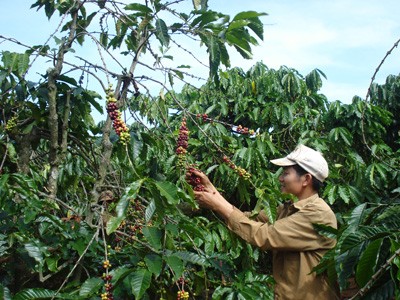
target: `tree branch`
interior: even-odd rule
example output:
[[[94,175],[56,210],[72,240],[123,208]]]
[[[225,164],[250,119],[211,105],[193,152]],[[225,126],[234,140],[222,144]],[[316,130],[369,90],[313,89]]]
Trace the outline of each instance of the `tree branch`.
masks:
[[[395,251],[395,252],[386,262],[385,264],[380,267],[378,271],[374,274],[364,287],[359,290],[356,294],[352,296],[349,300],[354,300],[358,297],[361,297],[365,295],[367,291],[371,288],[373,284],[388,268],[397,256],[400,256],[400,248]]]

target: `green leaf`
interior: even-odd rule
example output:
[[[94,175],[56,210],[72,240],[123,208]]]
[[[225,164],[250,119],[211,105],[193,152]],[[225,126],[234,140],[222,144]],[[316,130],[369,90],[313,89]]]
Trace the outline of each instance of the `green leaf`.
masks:
[[[154,214],[156,210],[156,207],[154,199],[153,201],[152,199],[146,208],[145,211],[145,219],[146,223],[150,221]]]
[[[12,300],[10,291],[9,290],[7,287],[3,287],[0,283],[0,299],[7,300]]]
[[[132,3],[125,6],[125,10],[132,10],[142,12],[144,14],[151,14],[153,12],[152,9],[145,5],[137,3]]]
[[[397,188],[391,191],[391,193],[400,193],[400,187]]]
[[[336,127],[331,130],[329,134],[329,138],[334,142],[336,142],[340,140],[344,141],[348,146],[351,146],[352,142],[352,136],[350,132],[347,128],[341,127]]]
[[[159,229],[155,227],[146,226],[142,228],[143,235],[145,236],[147,240],[153,248],[157,250],[161,249],[162,245],[161,243],[162,233]]]
[[[395,229],[396,227],[399,228],[400,226],[400,217],[399,219],[400,213],[400,205],[389,205],[383,212],[377,216],[374,216],[374,223],[383,224],[384,224],[386,228],[391,228]]]
[[[212,234],[209,234],[205,236],[205,242],[204,249],[205,253],[209,255],[215,252],[214,250],[215,246],[215,245]]]
[[[1,175],[0,176],[0,191],[4,191],[6,189],[5,186],[7,183],[10,175],[8,174],[3,174]]]
[[[364,203],[353,209],[353,210],[347,222],[348,222],[349,227],[355,228],[359,226],[362,222],[363,217],[366,209],[366,203]]]
[[[98,112],[103,113],[103,107],[96,99],[96,98],[101,99],[100,95],[96,93],[87,91],[84,91],[82,95],[84,101],[86,102],[86,101],[90,103]]]
[[[169,83],[171,86],[171,88],[174,84],[174,82],[172,72],[169,72],[168,75]]]
[[[171,72],[175,73],[180,79],[184,79],[184,74],[180,71],[175,69],[171,69]]]
[[[108,45],[108,33],[106,32],[102,32],[100,33],[100,37],[99,39],[100,43],[103,47],[107,47]]]
[[[194,28],[197,24],[199,28],[203,27],[205,25],[217,20],[219,17],[218,13],[217,13],[213,11],[204,11],[206,12],[201,12],[199,16],[193,20],[190,26]]]
[[[253,18],[252,21],[248,26],[261,40],[263,40],[264,30],[264,26],[262,22],[257,18]]]
[[[147,266],[150,272],[154,274],[157,278],[161,273],[162,269],[162,260],[161,256],[154,254],[148,254],[144,259]]]
[[[272,196],[269,200],[266,192],[265,194],[265,190],[258,188],[255,191],[255,196],[256,196],[258,200],[254,210],[258,214],[262,209],[268,218],[269,222],[274,223],[276,216],[277,211],[276,210],[275,199],[274,201]],[[272,201],[272,203],[269,202]]]
[[[208,44],[207,44],[209,55],[210,76],[212,79],[217,74],[219,65],[221,60],[220,57],[220,51],[218,41],[213,35],[208,38]]]
[[[39,241],[33,241],[25,244],[24,246],[28,253],[30,257],[34,258],[40,265],[43,265],[44,262],[43,257],[43,252],[45,249],[45,248],[41,246]]]
[[[382,180],[386,181],[387,175],[386,177],[386,173],[388,170],[385,164],[380,163],[376,163],[375,165],[376,169],[380,176]]]
[[[245,11],[243,12],[237,13],[233,19],[233,21],[240,20],[256,18],[260,16],[264,16],[269,14],[265,13],[262,13],[254,11]]]
[[[59,75],[58,78],[59,81],[64,82],[77,87],[78,85],[77,81],[75,80],[76,79],[65,75]]]
[[[349,197],[352,201],[354,204],[359,205],[361,204],[363,196],[359,189],[353,186],[348,185],[347,188],[347,192],[349,193]]]
[[[122,216],[112,216],[107,222],[106,227],[106,231],[108,235],[109,235],[115,231],[120,225],[121,223],[125,218]]]
[[[282,84],[284,87],[286,92],[288,92],[291,96],[295,96],[299,94],[301,91],[301,86],[300,79],[296,76],[294,72],[291,71],[283,76],[282,80]]]
[[[354,248],[362,243],[363,243],[363,238],[357,233],[352,232],[346,235],[342,235],[340,238],[340,249],[343,251],[347,251]]]
[[[356,274],[356,280],[360,287],[364,287],[368,281],[369,281],[376,270],[377,264],[379,259],[380,249],[383,243],[383,239],[377,239],[370,243],[362,254],[359,261],[357,265]]]
[[[250,22],[249,20],[241,19],[242,20],[233,21],[229,24],[228,29],[228,30],[232,30],[234,29],[243,27],[249,24]]]
[[[366,176],[369,180],[370,183],[372,187],[376,185],[375,182],[374,178],[375,176],[375,164],[372,164],[368,166],[365,172],[366,172]]]
[[[335,203],[336,199],[337,185],[335,185],[328,183],[326,188],[324,192],[324,194],[325,194],[329,204],[331,204],[331,205]]]
[[[23,127],[22,133],[25,134],[29,134],[31,133],[33,128],[36,126],[37,126],[37,122],[35,120],[34,122],[30,122],[24,129]]]
[[[182,275],[184,270],[184,262],[178,257],[174,255],[170,255],[172,256],[165,256],[164,259],[172,270],[174,274],[174,278],[175,280],[179,279]]]
[[[155,185],[160,192],[161,195],[167,200],[168,204],[173,205],[177,204],[179,201],[178,197],[177,196],[177,187],[173,184],[170,182],[165,181],[161,182],[162,181],[157,181],[156,180]]]
[[[18,73],[19,75],[23,75],[27,70],[29,65],[29,54],[27,53],[23,53],[25,54],[20,54],[18,58]]]
[[[222,297],[226,294],[232,291],[232,288],[228,287],[226,287],[218,286],[215,290],[212,296],[212,299],[214,300],[218,300],[227,299],[224,297]]]
[[[341,128],[340,129],[339,133],[343,141],[349,146],[351,146],[352,142],[352,135],[348,129],[343,127]]]
[[[161,19],[157,19],[155,23],[156,29],[156,36],[160,42],[162,46],[164,46],[168,47],[170,41],[170,37],[168,33],[168,29],[165,22]]]
[[[59,257],[47,257],[49,258],[45,258],[45,260],[49,270],[52,272],[57,272],[58,264]]]
[[[238,292],[238,299],[244,299],[242,300],[249,299],[255,299],[259,298],[259,294],[255,289],[254,291],[254,287],[250,287],[246,286]]]
[[[148,271],[144,269],[140,269],[132,274],[130,277],[130,282],[132,290],[133,295],[135,296],[135,299],[141,299],[144,294],[149,287],[150,287],[151,279],[151,272]]]
[[[93,296],[97,293],[98,293],[103,284],[103,283],[102,279],[98,277],[93,277],[95,278],[90,278],[85,281],[82,285],[79,291],[79,295],[83,297],[88,297]]]
[[[329,226],[322,224],[313,224],[314,229],[321,235],[334,239],[336,239],[337,238],[338,230],[330,226]]]
[[[215,246],[218,251],[222,251],[223,243],[222,241],[217,233],[218,232],[213,231],[212,234],[212,238],[214,242]]]
[[[185,261],[203,266],[208,266],[210,265],[206,258],[198,254],[192,252],[184,251],[179,251],[174,253],[174,255],[178,257]]]
[[[347,204],[349,204],[351,199],[350,200],[349,193],[347,187],[348,186],[338,186],[338,192],[342,200]]]
[[[124,219],[125,219],[126,213],[131,200],[136,198],[138,193],[146,179],[140,179],[130,184],[130,185],[126,190],[124,196],[122,197],[121,198],[117,204],[116,209],[117,216],[114,216],[109,219],[107,223],[106,228],[107,234],[110,234],[116,230]]]
[[[122,281],[129,275],[132,273],[133,273],[134,269],[123,266],[124,267],[118,267],[112,271],[114,286],[116,286]]]
[[[83,254],[85,250],[87,245],[84,239],[78,239],[71,241],[71,247],[78,252],[79,255],[81,255]]]
[[[8,153],[8,155],[12,161],[15,161],[17,155],[16,152],[14,145],[11,143],[7,143],[6,145]]]
[[[226,33],[226,38],[230,45],[234,46],[235,48],[242,56],[243,57],[247,59],[251,59],[252,58],[252,54],[250,45],[248,41],[247,41],[245,37],[246,33],[244,32],[239,32],[231,31]],[[248,37],[248,32],[247,35]]]
[[[4,66],[5,69],[8,69],[8,73],[10,73],[15,70],[16,70],[15,65],[17,64],[18,60],[17,58],[18,54],[16,53],[12,53],[8,51],[3,51],[2,54],[2,59]]]
[[[27,289],[20,292],[15,295],[12,299],[15,300],[31,300],[50,299],[55,295],[55,291],[39,288],[33,288],[31,289]]]

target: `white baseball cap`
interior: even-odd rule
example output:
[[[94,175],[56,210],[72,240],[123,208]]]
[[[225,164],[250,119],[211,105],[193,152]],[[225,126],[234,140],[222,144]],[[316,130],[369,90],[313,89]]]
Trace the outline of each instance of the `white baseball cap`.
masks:
[[[271,164],[272,163],[279,166],[292,166],[297,164],[312,175],[317,179],[322,182],[328,177],[329,171],[328,165],[321,153],[308,147],[304,145],[300,144],[290,154],[285,157],[271,160]]]

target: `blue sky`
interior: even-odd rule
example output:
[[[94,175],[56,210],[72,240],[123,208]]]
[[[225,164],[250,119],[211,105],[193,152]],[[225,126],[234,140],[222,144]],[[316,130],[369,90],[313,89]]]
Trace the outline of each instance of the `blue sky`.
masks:
[[[292,1],[288,0],[277,1],[261,0],[246,1],[246,10],[254,10],[266,12],[268,16],[263,18],[265,25],[265,38],[255,50],[253,58],[257,61],[261,60],[270,67],[277,68],[282,65],[297,69],[301,74],[305,75],[313,69],[318,68],[324,72],[328,79],[324,84],[322,91],[331,100],[339,99],[343,102],[350,103],[353,96],[357,95],[365,98],[370,81],[373,74],[386,53],[400,37],[400,1],[342,0],[323,1],[315,0]],[[377,82],[383,83],[388,74],[400,74],[400,49],[396,48],[383,65],[377,77]],[[216,8],[224,9],[223,1],[210,1],[220,3]],[[237,11],[244,8],[239,4],[233,7]],[[243,1],[229,1],[236,4]]]
[[[257,61],[263,61],[268,67],[276,69],[283,65],[297,69],[301,74],[305,75],[316,67],[322,70],[328,78],[324,83],[322,91],[331,101],[338,100],[349,104],[354,95],[365,97],[372,75],[386,53],[400,37],[400,1],[396,0],[375,1],[369,0],[335,0],[331,1],[309,0],[298,1],[290,0],[275,1],[263,0],[242,1],[238,0],[225,1],[217,0],[209,0],[210,8],[233,16],[240,11],[251,10],[268,13],[262,20],[265,25],[265,38],[254,50],[254,58],[250,61],[244,60],[234,53],[231,57],[232,65],[242,67],[245,71]],[[6,1],[2,0],[2,17],[0,21],[0,34],[30,45],[43,44],[58,24],[55,20],[49,23],[45,17],[43,12],[29,9],[33,0],[22,0]],[[381,68],[376,81],[382,84],[388,74],[400,74],[400,49],[396,48]],[[14,44],[0,41],[0,50],[25,51]],[[202,69],[203,75],[207,76],[207,71]]]

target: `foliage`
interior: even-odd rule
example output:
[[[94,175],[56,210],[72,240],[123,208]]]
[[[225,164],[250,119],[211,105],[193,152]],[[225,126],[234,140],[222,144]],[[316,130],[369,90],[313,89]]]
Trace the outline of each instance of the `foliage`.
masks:
[[[281,171],[269,164],[269,159],[286,154],[298,143],[303,143],[322,151],[330,163],[330,175],[322,195],[335,211],[340,225],[338,232],[316,226],[323,234],[337,234],[337,247],[326,255],[316,271],[328,273],[344,292],[353,277],[368,299],[389,298],[399,294],[399,168],[398,97],[397,88],[400,76],[389,76],[385,85],[373,85],[370,104],[355,96],[351,104],[330,101],[320,92],[325,74],[317,68],[305,76],[290,68],[271,69],[259,62],[247,71],[237,67],[222,70],[220,66],[230,67],[227,45],[231,46],[245,58],[251,57],[251,47],[263,36],[262,13],[242,12],[231,18],[221,13],[208,10],[207,1],[193,1],[193,11],[178,13],[179,2],[152,1],[122,5],[113,1],[80,2],[38,0],[31,7],[43,10],[48,18],[62,17],[62,38],[55,38],[57,50],[53,55],[48,44],[35,46],[22,53],[2,52],[0,71],[1,110],[0,133],[0,265],[0,293],[4,299],[76,299],[109,298],[109,283],[114,299],[173,299],[180,290],[188,291],[190,299],[273,299],[273,289],[269,254],[249,246],[232,234],[218,217],[197,207],[176,153],[176,143],[182,118],[186,117],[189,138],[183,167],[194,165],[206,172],[224,196],[236,206],[254,213],[264,210],[271,220],[276,219],[276,206],[289,197],[280,194],[277,179]],[[180,93],[172,89],[178,81],[193,76],[188,65],[183,65],[169,54],[183,47],[182,37],[197,38],[208,54],[210,77],[199,89],[186,82]],[[111,117],[96,125],[91,111],[104,112],[102,98],[111,97],[129,125],[130,140],[125,146],[112,129]],[[86,59],[82,66],[70,61],[70,54],[89,44],[88,38],[97,45],[102,66]],[[55,63],[36,82],[27,79],[32,65],[39,56],[50,57]],[[107,56],[117,61],[115,49],[131,59],[129,69],[120,65],[120,71],[109,70]],[[104,91],[95,92],[84,85],[84,79],[98,82]],[[161,80],[147,74],[159,72],[165,77]],[[151,93],[155,82],[161,89],[160,93]],[[153,67],[145,61],[150,58],[154,61]],[[175,66],[166,63],[176,61],[181,65]],[[100,29],[91,29],[97,21]],[[137,68],[145,64],[148,70]]]

